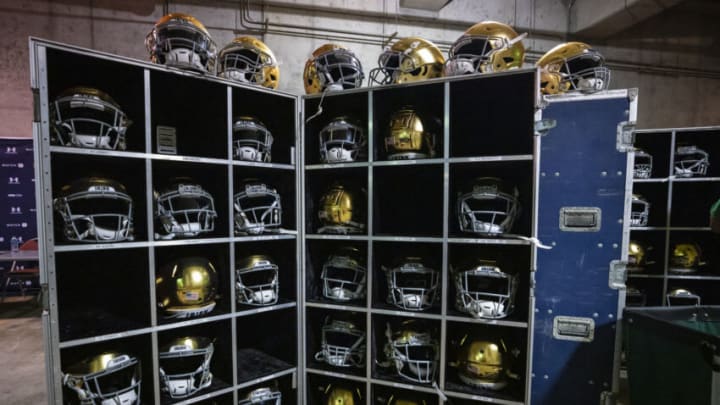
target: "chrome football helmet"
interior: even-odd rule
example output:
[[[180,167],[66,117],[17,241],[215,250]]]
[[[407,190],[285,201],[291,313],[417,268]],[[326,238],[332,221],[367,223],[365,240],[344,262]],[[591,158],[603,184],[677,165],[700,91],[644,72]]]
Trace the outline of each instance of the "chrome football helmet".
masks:
[[[638,179],[645,179],[650,178],[652,174],[653,162],[653,156],[641,149],[635,149],[633,172],[633,178]]]
[[[422,311],[433,307],[439,298],[440,275],[438,271],[424,265],[421,258],[415,257],[405,257],[398,266],[390,268],[383,266],[382,267],[386,274],[387,285],[388,291],[387,302],[401,309],[413,311]]]
[[[163,240],[172,239],[176,237],[192,237],[213,232],[216,215],[213,196],[192,179],[183,177],[171,180],[168,186],[161,188],[154,193],[155,199],[155,211],[156,229],[155,238]]]
[[[350,247],[343,247],[329,256],[323,265],[320,277],[323,283],[323,296],[334,301],[344,302],[365,297],[366,272],[365,259],[360,253],[358,249]]]
[[[216,306],[216,296],[218,285],[218,276],[214,266],[208,259],[200,257],[187,257],[174,260],[160,267],[156,274],[156,297],[158,307],[165,319],[184,319],[202,316],[211,312]]]
[[[123,111],[118,103],[107,94],[99,89],[88,87],[72,87],[62,92],[50,105],[50,125],[52,132],[51,143],[57,145],[99,149],[126,150],[126,132],[131,122]]]
[[[256,38],[248,36],[242,36],[236,38],[220,50],[218,57],[217,75],[221,77],[244,83],[254,84],[273,89],[278,88],[280,72],[277,59],[271,49],[263,42]]]
[[[314,355],[315,360],[324,362],[332,366],[339,367],[364,367],[364,362],[366,342],[366,335],[365,331],[357,327],[353,322],[327,318],[322,328],[321,339],[321,350]]]
[[[193,336],[173,339],[159,349],[159,375],[161,390],[174,399],[185,398],[209,387],[212,383],[213,376],[210,369],[210,365],[214,350],[214,344],[210,338]]]
[[[364,76],[363,68],[359,59],[350,49],[338,44],[329,43],[321,46],[314,51],[312,55],[306,62],[303,74],[304,85],[306,94],[315,94],[324,92],[326,90],[334,91],[348,89],[352,89],[361,87]]]
[[[522,41],[526,34],[518,35],[516,31],[506,24],[493,21],[483,21],[472,26],[453,44],[449,51],[449,57],[445,64],[444,71],[444,76],[454,76],[473,73],[484,73],[502,71],[522,67],[525,51]]]
[[[237,160],[263,162],[271,162],[271,150],[274,138],[270,132],[263,123],[254,117],[246,116],[242,116],[235,119],[233,125],[233,159]]]
[[[439,345],[438,341],[430,329],[413,320],[403,321],[397,330],[393,332],[389,322],[385,333],[387,340],[384,351],[389,364],[401,378],[418,383],[431,383],[435,379],[438,368],[439,358]]]
[[[693,145],[684,145],[682,146],[678,146],[674,157],[674,171],[676,176],[685,178],[694,177],[701,177],[706,175],[709,164],[709,154],[705,151]]]
[[[460,229],[464,232],[479,234],[501,234],[510,232],[520,212],[519,193],[517,187],[506,187],[501,179],[493,177],[483,177],[473,180],[470,190],[459,192],[457,200],[457,212]]]
[[[250,179],[244,181],[239,188],[240,191],[234,195],[234,228],[236,234],[243,234],[256,235],[279,230],[282,222],[282,215],[281,198],[278,192],[273,188],[255,179]]]
[[[366,144],[366,139],[363,128],[353,122],[347,117],[336,117],[322,129],[319,134],[320,156],[321,163],[330,163],[353,162],[357,160],[364,155]]]
[[[62,384],[76,394],[80,404],[85,405],[140,405],[141,373],[140,361],[133,356],[112,351],[108,351],[88,358],[67,368],[62,374]]]
[[[701,296],[693,292],[688,289],[682,288],[677,288],[672,290],[666,294],[666,302],[667,306],[701,306]]]
[[[536,67],[540,67],[541,77],[541,92],[548,95],[567,93],[593,93],[608,89],[612,72],[605,65],[605,59],[602,54],[585,43],[579,42],[567,42],[556,46],[543,55],[536,63]]]
[[[252,255],[239,260],[237,264],[236,273],[236,292],[237,302],[242,304],[258,306],[272,305],[278,302],[279,294],[279,286],[278,267],[269,256],[263,255]]]
[[[171,13],[160,18],[146,37],[145,44],[150,55],[150,59],[154,63],[202,72],[214,74],[216,54],[216,46],[209,33],[203,24],[191,15],[180,13]]]
[[[356,234],[364,231],[366,218],[364,208],[365,202],[358,198],[364,193],[357,193],[339,182],[335,182],[323,193],[320,199],[318,209],[318,216],[321,226],[317,231],[318,233],[337,234]]]
[[[516,276],[503,272],[494,261],[478,260],[476,264],[466,267],[462,267],[457,270],[453,269],[453,275],[456,291],[456,307],[459,311],[467,313],[476,318],[493,319],[499,319],[507,317],[513,310],[518,281]]]
[[[109,243],[133,240],[133,201],[123,185],[115,180],[98,177],[90,177],[76,180],[62,187],[53,201],[53,207],[63,220],[63,236],[70,241],[90,243]]]
[[[631,208],[630,227],[644,227],[648,225],[649,216],[650,204],[642,195],[636,194],[632,194],[631,201]]]
[[[409,83],[442,76],[443,67],[445,59],[440,49],[431,42],[419,37],[406,37],[398,40],[388,49],[381,53],[378,59],[378,67],[371,70],[369,85],[377,84],[381,85]]]
[[[243,398],[239,400],[238,405],[281,405],[282,401],[282,394],[277,386],[277,382],[271,386],[256,388],[247,393]]]

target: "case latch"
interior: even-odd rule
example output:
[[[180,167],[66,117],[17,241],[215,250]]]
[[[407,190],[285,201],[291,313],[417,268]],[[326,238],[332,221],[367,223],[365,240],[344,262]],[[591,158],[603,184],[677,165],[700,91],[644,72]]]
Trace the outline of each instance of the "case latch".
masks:
[[[627,263],[620,260],[614,260],[610,262],[609,275],[609,287],[613,289],[625,289],[627,285],[625,285],[627,274]]]
[[[595,330],[594,320],[591,318],[564,316],[556,316],[553,321],[553,335],[555,339],[586,342],[591,342],[594,338],[594,328]]]
[[[561,207],[559,215],[559,227],[561,231],[570,232],[596,232],[600,230],[601,226],[601,209],[598,207]]]
[[[626,152],[633,149],[634,142],[635,138],[635,129],[636,121],[622,121],[617,125],[616,144],[617,150],[621,152]]]
[[[549,131],[557,126],[557,120],[553,119],[542,119],[534,122],[534,132],[536,136],[543,136],[547,135]]]

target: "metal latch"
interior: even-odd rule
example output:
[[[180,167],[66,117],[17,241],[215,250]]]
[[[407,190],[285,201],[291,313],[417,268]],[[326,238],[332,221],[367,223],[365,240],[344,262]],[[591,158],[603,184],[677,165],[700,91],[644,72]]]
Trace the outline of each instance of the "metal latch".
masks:
[[[553,119],[542,119],[534,122],[534,132],[536,136],[546,136],[549,131],[557,126],[557,120]]]
[[[625,284],[627,276],[627,263],[620,260],[614,260],[610,262],[609,271],[609,287],[617,290],[626,288]]]
[[[617,125],[616,144],[617,150],[621,152],[626,152],[633,149],[634,142],[635,138],[635,131],[636,121],[622,121]]]
[[[594,320],[591,318],[564,316],[556,316],[553,321],[553,335],[555,339],[586,342],[591,342],[594,338],[594,331],[595,327]]]
[[[559,227],[561,231],[570,232],[596,232],[600,230],[601,226],[601,216],[602,210],[598,207],[561,207],[559,215]]]

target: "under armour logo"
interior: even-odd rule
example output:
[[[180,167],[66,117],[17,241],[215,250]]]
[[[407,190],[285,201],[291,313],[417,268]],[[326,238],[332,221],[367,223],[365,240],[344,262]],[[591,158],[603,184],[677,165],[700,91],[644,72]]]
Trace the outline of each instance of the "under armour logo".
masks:
[[[17,154],[16,147],[7,146],[6,149],[6,154]]]
[[[8,180],[8,184],[20,184],[19,177],[9,177]]]
[[[21,207],[17,206],[19,207],[11,207],[11,211],[10,214],[13,215],[22,214],[21,209]]]

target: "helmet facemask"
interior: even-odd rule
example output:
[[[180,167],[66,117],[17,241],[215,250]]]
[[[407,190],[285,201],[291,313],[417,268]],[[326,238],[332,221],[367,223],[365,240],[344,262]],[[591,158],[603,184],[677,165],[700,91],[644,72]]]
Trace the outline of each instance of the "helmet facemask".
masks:
[[[642,197],[637,195],[633,195],[631,202],[631,210],[630,227],[642,227],[647,226],[649,218],[650,203]]]
[[[51,126],[53,130],[53,142],[63,146],[70,146],[86,148],[118,150],[126,150],[126,132],[130,122],[124,112],[120,110],[118,106],[95,95],[79,91],[59,97],[51,104]]]
[[[331,300],[343,302],[363,298],[365,295],[366,269],[360,265],[357,261],[347,256],[333,255],[324,263],[321,274],[321,278],[323,282],[323,296]]]
[[[275,189],[270,188],[261,183],[244,185],[244,190],[234,195],[234,205],[235,213],[234,218],[236,234],[245,234],[256,235],[261,234],[267,231],[273,231],[281,226],[282,210],[280,196]]]
[[[124,354],[120,355],[108,355],[113,357],[106,361],[105,368],[99,371],[82,375],[70,373],[63,373],[63,385],[76,393],[81,404],[87,404],[114,405],[118,404],[129,405],[140,405],[141,375],[140,363],[136,358]]]
[[[238,405],[281,405],[282,399],[282,393],[275,388],[266,387],[262,387],[254,390],[248,393],[244,399],[239,400]]]
[[[266,259],[253,261],[252,267],[243,268],[236,270],[236,289],[237,301],[242,304],[260,306],[272,305],[278,302],[279,291],[278,266]]]
[[[110,185],[98,184],[92,184],[84,190],[71,193],[62,197],[55,198],[53,204],[55,209],[61,216],[64,222],[64,236],[71,241],[91,243],[109,243],[133,240],[132,213],[132,200],[128,194]]]
[[[214,67],[216,55],[216,48],[215,44],[208,34],[192,23],[182,18],[171,18],[167,22],[157,25],[146,37],[146,47],[150,51],[153,62],[183,69],[214,73]]]
[[[697,176],[705,176],[710,163],[709,162],[709,154],[701,149],[691,145],[692,146],[678,146],[674,158],[674,170],[677,177],[687,178]]]
[[[236,120],[233,126],[233,158],[237,160],[263,162],[271,162],[271,149],[273,142],[273,136],[263,125],[252,119],[241,118]]]
[[[214,198],[200,186],[196,184],[179,183],[169,189],[158,194],[156,200],[156,211],[155,215],[162,233],[156,233],[156,239],[173,239],[177,237],[194,237],[204,233],[208,233],[214,231],[214,221],[217,216],[214,206]]]
[[[350,51],[336,48],[315,58],[313,62],[315,66],[315,71],[321,87],[323,91],[327,90],[334,91],[348,89],[352,89],[361,87],[364,76],[363,70],[359,59]]]
[[[644,291],[634,287],[627,286],[626,291],[626,298],[625,305],[629,307],[639,307],[646,306],[647,302],[647,297]]]
[[[501,37],[490,37],[482,35],[466,35],[462,37],[454,44],[450,50],[450,58],[445,62],[444,73],[445,76],[455,76],[476,73],[486,73],[505,70],[509,69],[508,65],[517,63],[513,57],[511,48],[518,42],[524,38],[527,34],[521,34],[511,40]]]
[[[638,179],[646,179],[651,177],[653,164],[653,157],[649,154],[642,150],[637,149],[635,152],[633,172],[633,178]]]
[[[435,379],[439,357],[438,342],[432,337],[430,333],[400,330],[396,337],[392,337],[392,333],[389,324],[385,333],[388,339],[385,349],[385,354],[394,367],[396,372],[400,377],[414,382],[423,383],[431,383]]]
[[[463,232],[468,232],[478,234],[501,234],[510,232],[519,213],[519,204],[517,187],[512,194],[501,191],[496,184],[474,184],[472,192],[459,195],[458,200],[458,216],[460,228]]]
[[[476,318],[493,319],[499,319],[507,317],[514,308],[514,300],[517,287],[517,277],[503,272],[499,268],[493,265],[480,265],[469,270],[461,271],[454,274],[456,289],[456,308],[460,311],[467,313]]]
[[[388,290],[387,302],[405,310],[416,311],[421,311],[431,308],[436,302],[439,297],[438,292],[440,274],[433,269],[426,267],[421,263],[414,261],[406,261],[400,266],[393,268],[382,267],[386,273]]]
[[[365,332],[357,328],[354,324],[350,322],[326,319],[325,324],[322,329],[321,346],[321,351],[317,352],[314,357],[316,361],[322,361],[332,366],[339,367],[364,367],[365,345]]]
[[[236,46],[222,52],[221,57],[218,76],[240,82],[258,85],[262,85],[269,79],[265,77],[265,69],[274,67],[275,65],[272,56],[256,50],[241,46]]]
[[[562,77],[560,86],[568,91],[577,91],[583,93],[593,93],[610,88],[609,87],[611,73],[609,69],[604,66],[604,57],[597,51],[590,49],[577,55],[566,59],[560,64],[552,64],[547,67],[551,72],[555,71]]]
[[[193,348],[193,342],[171,346],[165,351],[159,352],[159,369],[162,391],[167,393],[172,398],[186,398],[211,385],[213,376],[210,370],[210,364],[214,349],[213,343],[209,342],[203,347]],[[208,340],[204,338],[192,338],[196,340]]]
[[[362,128],[348,122],[344,119],[340,118],[332,121],[320,131],[319,135],[320,151],[320,160],[325,163],[353,162],[357,160],[366,144],[365,137]]]

